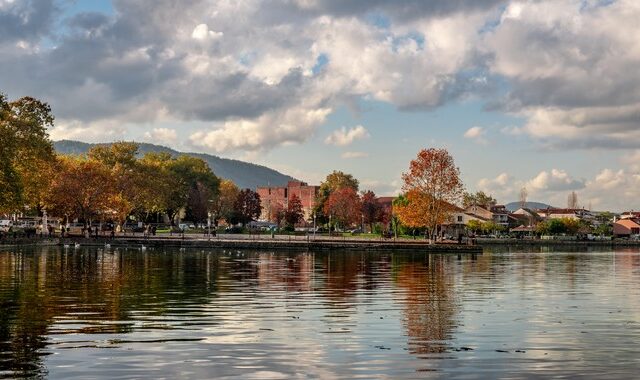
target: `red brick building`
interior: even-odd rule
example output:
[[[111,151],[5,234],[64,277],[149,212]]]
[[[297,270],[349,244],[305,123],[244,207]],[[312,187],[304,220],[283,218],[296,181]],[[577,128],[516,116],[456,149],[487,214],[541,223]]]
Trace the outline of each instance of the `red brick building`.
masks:
[[[262,208],[261,220],[273,220],[273,211],[279,206],[286,209],[288,204],[288,200],[294,195],[300,199],[305,214],[304,218],[308,221],[312,218],[313,209],[319,186],[309,186],[307,183],[299,181],[289,181],[286,187],[258,187],[256,191],[260,196]]]

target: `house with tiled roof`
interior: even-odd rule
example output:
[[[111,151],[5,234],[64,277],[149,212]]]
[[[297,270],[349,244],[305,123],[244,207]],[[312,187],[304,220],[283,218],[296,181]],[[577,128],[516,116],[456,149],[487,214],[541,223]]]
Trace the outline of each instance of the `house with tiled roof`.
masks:
[[[621,219],[613,223],[613,235],[617,237],[629,237],[635,235],[640,235],[640,225],[637,219],[626,218],[628,219]]]

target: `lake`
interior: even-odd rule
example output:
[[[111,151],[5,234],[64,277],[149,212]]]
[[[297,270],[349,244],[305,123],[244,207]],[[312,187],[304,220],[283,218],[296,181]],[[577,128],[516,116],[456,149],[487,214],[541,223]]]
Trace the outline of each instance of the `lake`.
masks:
[[[313,253],[236,251],[107,250],[92,248],[71,249],[49,248],[0,248],[0,378],[24,377],[57,379],[180,378],[324,378],[461,378],[466,379],[576,377],[599,379],[636,377],[640,370],[640,255],[637,250],[565,252],[504,249],[475,256],[400,253],[334,252]]]

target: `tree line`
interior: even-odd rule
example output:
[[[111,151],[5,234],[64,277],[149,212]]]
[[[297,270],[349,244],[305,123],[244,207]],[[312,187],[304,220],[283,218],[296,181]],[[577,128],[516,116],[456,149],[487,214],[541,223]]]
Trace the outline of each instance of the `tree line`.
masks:
[[[173,225],[178,214],[184,210],[186,220],[202,224],[212,217],[214,222],[223,219],[232,224],[245,224],[261,215],[260,196],[251,189],[240,189],[230,181],[218,178],[203,159],[186,155],[174,157],[166,153],[147,153],[140,157],[137,143],[123,142],[96,146],[83,156],[62,156],[55,153],[46,130],[55,122],[49,105],[31,97],[10,101],[0,92],[0,209],[0,213],[28,212],[41,214],[43,210],[60,217],[87,222],[97,220],[112,220],[123,224],[130,216],[141,222],[152,222],[165,213]],[[356,225],[368,225],[373,232],[375,225],[397,228],[422,229],[429,238],[435,237],[438,226],[448,221],[455,205],[460,203],[463,193],[460,171],[446,149],[422,149],[403,175],[403,193],[393,201],[393,211],[380,203],[372,191],[359,192],[359,181],[349,174],[334,170],[320,185],[313,211],[316,222],[344,229]],[[302,204],[293,195],[286,206],[272,205],[269,213],[276,222],[291,227],[303,221]]]
[[[260,216],[261,209],[259,195],[250,189],[239,189],[233,182],[219,179],[203,159],[186,155],[174,157],[166,153],[147,153],[140,157],[137,144],[126,142],[95,146],[86,155],[68,156],[56,154],[46,130],[53,125],[54,119],[48,104],[29,97],[8,101],[6,96],[0,93],[0,201],[0,213],[14,213],[41,214],[45,210],[52,215],[85,222],[109,220],[122,224],[132,215],[137,221],[149,222],[158,220],[159,216],[166,214],[173,225],[179,212],[185,212],[185,219],[198,223],[206,223],[211,215],[215,223],[222,218],[234,224],[244,224]]]

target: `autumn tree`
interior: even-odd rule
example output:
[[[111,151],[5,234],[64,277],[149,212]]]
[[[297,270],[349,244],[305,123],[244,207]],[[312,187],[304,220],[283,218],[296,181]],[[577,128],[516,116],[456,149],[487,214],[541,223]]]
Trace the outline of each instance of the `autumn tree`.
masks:
[[[425,227],[431,240],[435,237],[438,226],[448,220],[455,204],[460,200],[463,192],[463,186],[460,176],[460,172],[446,149],[438,149],[432,148],[422,150],[418,153],[417,158],[411,161],[409,171],[402,175],[404,183],[403,188],[406,193],[408,204],[399,208],[398,213],[400,219],[406,226]]]
[[[302,203],[299,197],[294,194],[289,199],[286,212],[285,213],[285,220],[288,227],[292,228],[303,220],[304,214]]]
[[[108,170],[98,162],[77,158],[61,156],[56,166],[57,174],[52,180],[45,198],[45,207],[54,214],[68,217],[69,220],[78,219],[86,224],[95,219],[104,217],[113,218],[116,207],[120,201],[113,178]]]
[[[42,204],[51,174],[51,165],[56,161],[52,145],[47,133],[47,128],[53,126],[54,119],[49,105],[31,97],[24,97],[15,101],[9,102],[4,94],[0,93],[0,212],[8,212],[22,210],[25,205],[39,208]]]
[[[324,207],[325,203],[331,194],[336,191],[345,188],[350,188],[357,192],[359,188],[359,182],[351,174],[347,174],[341,171],[334,171],[326,177],[326,179],[320,185],[315,201],[314,212],[319,220],[323,222],[327,222],[328,215],[324,213]]]
[[[240,191],[236,185],[230,180],[223,180],[220,182],[219,195],[214,201],[213,211],[214,215],[214,224],[217,225],[220,219],[224,219],[229,223],[234,217],[234,206]]]
[[[251,189],[245,189],[240,191],[234,204],[234,218],[237,223],[241,223],[243,227],[249,222],[256,219],[260,216],[262,207],[259,194]]]
[[[279,228],[285,219],[287,210],[284,207],[280,202],[272,201],[268,203],[268,208],[267,212],[269,221],[276,223]]]
[[[362,212],[364,223],[369,225],[371,233],[373,232],[374,224],[382,221],[385,215],[384,211],[377,198],[374,192],[369,190],[362,193]]]
[[[88,159],[103,165],[106,170],[110,171],[114,181],[114,190],[117,194],[116,214],[119,215],[118,222],[123,223],[127,217],[136,211],[137,216],[141,217],[145,212],[149,204],[148,197],[155,197],[156,188],[152,180],[155,176],[145,170],[144,165],[137,160],[139,144],[127,142],[117,142],[112,144],[108,144],[98,145],[90,149],[87,155]]]
[[[331,193],[325,203],[323,211],[330,219],[336,222],[338,226],[345,227],[356,223],[360,220],[362,209],[361,201],[356,190],[351,187],[343,187]]]
[[[465,209],[471,206],[476,205],[488,209],[493,206],[497,203],[496,199],[492,196],[482,191],[478,191],[475,193],[464,192],[462,202]]]

